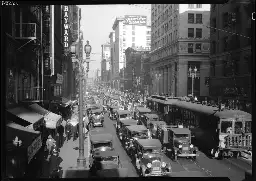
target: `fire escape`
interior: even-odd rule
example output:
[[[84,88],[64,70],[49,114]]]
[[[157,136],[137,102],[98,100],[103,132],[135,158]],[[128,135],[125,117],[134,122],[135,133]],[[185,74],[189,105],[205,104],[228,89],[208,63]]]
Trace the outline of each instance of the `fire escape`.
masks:
[[[24,7],[19,9],[17,13],[15,27],[15,39],[21,42],[22,46],[20,46],[17,50],[23,50],[23,55],[28,56],[24,59],[29,59],[21,63],[23,68],[29,67],[30,71],[33,75],[35,81],[34,85],[29,84],[26,88],[24,82],[28,80],[28,76],[29,76],[26,72],[22,72],[23,76],[22,80],[23,84],[18,90],[19,100],[23,102],[41,102],[43,97],[42,96],[43,91],[42,84],[43,79],[42,78],[42,73],[43,75],[42,68],[43,48],[46,44],[46,36],[42,32],[42,6],[35,5],[37,6],[30,6]]]

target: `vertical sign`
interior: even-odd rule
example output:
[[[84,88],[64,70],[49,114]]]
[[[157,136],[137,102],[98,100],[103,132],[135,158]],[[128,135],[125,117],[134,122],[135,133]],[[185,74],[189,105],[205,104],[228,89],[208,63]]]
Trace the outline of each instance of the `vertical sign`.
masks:
[[[64,48],[68,48],[69,47],[68,40],[68,35],[69,31],[68,33],[69,26],[68,21],[68,14],[69,8],[68,10],[69,7],[68,6],[64,6]]]

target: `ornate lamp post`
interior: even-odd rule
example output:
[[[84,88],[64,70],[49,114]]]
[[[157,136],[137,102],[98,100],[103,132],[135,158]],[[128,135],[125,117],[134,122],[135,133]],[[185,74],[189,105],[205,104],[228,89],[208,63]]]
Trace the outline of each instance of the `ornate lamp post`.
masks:
[[[194,96],[194,79],[197,78],[197,73],[196,75],[197,71],[197,70],[196,66],[193,70],[190,66],[189,71],[189,77],[193,78],[192,79],[192,94],[191,92],[192,96],[193,98]]]

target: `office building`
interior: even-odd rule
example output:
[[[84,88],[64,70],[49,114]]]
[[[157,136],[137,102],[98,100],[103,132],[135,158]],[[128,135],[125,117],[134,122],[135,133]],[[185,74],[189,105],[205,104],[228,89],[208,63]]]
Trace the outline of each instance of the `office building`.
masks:
[[[161,94],[167,94],[177,96],[186,96],[193,93],[196,96],[208,96],[209,92],[208,88],[205,84],[205,77],[209,77],[209,51],[210,47],[209,42],[210,31],[209,27],[210,15],[210,4],[153,4],[151,7],[151,30],[152,28],[151,58],[152,66],[151,70],[153,77],[154,92]],[[189,74],[189,68],[195,69],[193,68],[197,67],[196,77],[198,78],[193,79],[194,85],[192,87],[192,78]]]
[[[209,82],[210,95],[211,99],[224,102],[231,107],[241,109],[250,112],[252,100],[251,94],[252,86],[251,82],[252,62],[252,51],[251,47],[252,37],[252,22],[251,18],[252,8],[252,4],[240,3],[228,3],[223,5],[215,4],[211,5],[211,30],[210,34],[211,46],[210,58],[211,64],[211,72]]]
[[[101,81],[105,83],[106,84],[108,83],[109,79],[109,75],[110,59],[110,44],[108,43],[101,45],[102,49],[101,55],[102,53],[101,69]]]
[[[151,42],[151,27],[147,25],[147,18],[146,16],[138,15],[127,15],[123,17],[118,17],[116,18],[112,28],[115,35],[114,39],[113,40],[113,36],[109,36],[112,37],[112,44],[110,39],[110,43],[112,47],[113,45],[112,59],[113,57],[113,67],[111,67],[112,71],[112,85],[116,85],[116,89],[118,85],[120,83],[119,70],[120,69],[126,66],[125,50],[129,47],[136,48],[141,47],[141,48],[150,50]],[[117,80],[119,80],[119,83],[118,82]],[[110,34],[113,35],[113,33]]]

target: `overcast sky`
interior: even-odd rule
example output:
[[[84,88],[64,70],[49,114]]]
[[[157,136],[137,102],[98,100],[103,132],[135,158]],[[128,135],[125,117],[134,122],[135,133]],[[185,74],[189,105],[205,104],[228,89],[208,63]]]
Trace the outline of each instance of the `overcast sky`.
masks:
[[[100,69],[101,53],[101,45],[109,41],[109,35],[112,30],[112,27],[116,16],[133,15],[146,15],[148,18],[148,24],[150,25],[151,15],[150,11],[151,5],[149,4],[141,4],[137,5],[78,5],[81,9],[82,16],[81,21],[81,30],[83,31],[84,39],[84,45],[88,39],[92,48],[91,60],[97,60],[90,63],[90,68],[89,77],[93,77],[96,73],[96,69]]]

